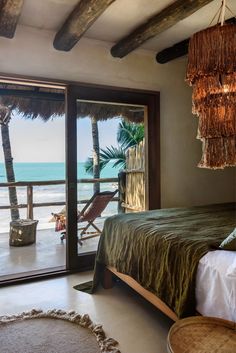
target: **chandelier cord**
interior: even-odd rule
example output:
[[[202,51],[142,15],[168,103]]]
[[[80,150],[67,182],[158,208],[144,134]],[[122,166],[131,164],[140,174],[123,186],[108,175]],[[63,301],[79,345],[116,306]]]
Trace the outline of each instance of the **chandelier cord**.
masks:
[[[221,22],[221,26],[224,25],[225,19],[225,15],[226,9],[232,14],[234,18],[236,18],[236,14],[232,11],[228,5],[227,6],[226,0],[222,0],[222,2],[219,8],[212,19],[208,26],[209,28],[217,17],[216,25],[217,24]]]
[[[223,26],[224,25],[225,17],[226,4],[226,0],[224,0],[222,1],[221,14],[221,26]]]
[[[221,11],[222,5],[221,5],[212,19],[208,26],[209,28],[215,19],[218,14],[217,24],[219,21]]]
[[[222,11],[223,1],[222,4],[220,8],[218,17],[216,25],[217,24],[221,21],[220,20]]]
[[[234,18],[236,18],[236,14],[226,5],[226,9],[232,14]]]

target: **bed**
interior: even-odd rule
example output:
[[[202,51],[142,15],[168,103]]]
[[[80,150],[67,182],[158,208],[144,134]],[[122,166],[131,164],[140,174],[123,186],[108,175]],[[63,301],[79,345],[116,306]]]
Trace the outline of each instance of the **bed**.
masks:
[[[217,250],[219,245],[232,231],[235,227],[236,219],[236,203],[214,205],[185,208],[166,209],[113,216],[105,221],[103,232],[100,240],[97,254],[94,287],[101,281],[107,286],[109,282],[109,274],[112,273],[119,277],[174,320],[184,317],[195,315],[196,311],[203,315],[220,317],[236,322],[236,268],[236,251]]]

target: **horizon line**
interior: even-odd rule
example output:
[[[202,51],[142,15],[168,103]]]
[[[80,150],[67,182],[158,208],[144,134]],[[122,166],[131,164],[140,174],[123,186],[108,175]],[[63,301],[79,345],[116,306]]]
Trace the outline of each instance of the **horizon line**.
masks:
[[[13,164],[20,163],[26,163],[33,164],[33,163],[37,164],[41,163],[46,164],[51,164],[55,163],[53,164],[59,163],[63,164],[67,163],[65,161],[63,162],[59,161],[51,162],[41,162],[43,161],[38,162],[32,161],[34,162],[28,161],[16,161],[18,162],[13,162]],[[77,161],[77,163],[83,163],[87,162],[85,161],[79,160],[81,161]],[[0,161],[0,164],[5,164],[5,162],[4,161]]]

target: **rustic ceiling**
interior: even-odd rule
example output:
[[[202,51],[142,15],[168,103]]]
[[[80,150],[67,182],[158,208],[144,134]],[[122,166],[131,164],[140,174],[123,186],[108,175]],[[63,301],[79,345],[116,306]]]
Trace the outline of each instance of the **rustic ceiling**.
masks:
[[[119,41],[155,15],[159,13],[172,4],[177,3],[184,5],[183,10],[192,3],[201,3],[203,7],[199,9],[191,15],[186,15],[184,19],[176,21],[177,23],[140,45],[141,48],[157,52],[189,37],[194,33],[208,26],[217,12],[221,4],[221,0],[216,0],[208,1],[200,0],[109,0],[106,1],[100,0],[100,3],[107,3],[102,12],[86,31],[83,35],[85,37],[107,42],[113,45]],[[42,30],[48,30],[57,33],[62,27],[69,15],[78,4],[85,0],[45,0],[41,1],[37,0],[24,0],[18,21],[18,25],[33,27]],[[236,11],[236,0],[227,0],[227,4],[231,11],[226,10],[226,18],[232,18]],[[6,2],[10,0],[1,0]],[[12,0],[17,2],[19,0]],[[97,1],[90,1],[94,3]]]
[[[138,26],[163,9],[176,0],[115,0],[106,10],[86,32],[85,37],[114,43],[126,35]],[[74,7],[78,2],[78,0],[25,0],[19,22],[19,24],[47,30],[57,31],[63,23]],[[149,50],[158,51],[179,41],[187,38],[195,32],[208,26],[221,4],[221,0],[215,0],[195,13],[161,34],[142,45],[141,47]],[[228,0],[228,4],[234,13],[236,13],[236,0]],[[226,18],[233,17],[228,11]]]

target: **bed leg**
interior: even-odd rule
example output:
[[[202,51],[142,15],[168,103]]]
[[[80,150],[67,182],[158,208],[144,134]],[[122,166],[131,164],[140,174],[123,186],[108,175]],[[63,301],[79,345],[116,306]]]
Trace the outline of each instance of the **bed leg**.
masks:
[[[104,271],[103,276],[102,285],[104,289],[109,289],[113,287],[114,286],[113,275],[111,271],[110,271],[106,268]]]

